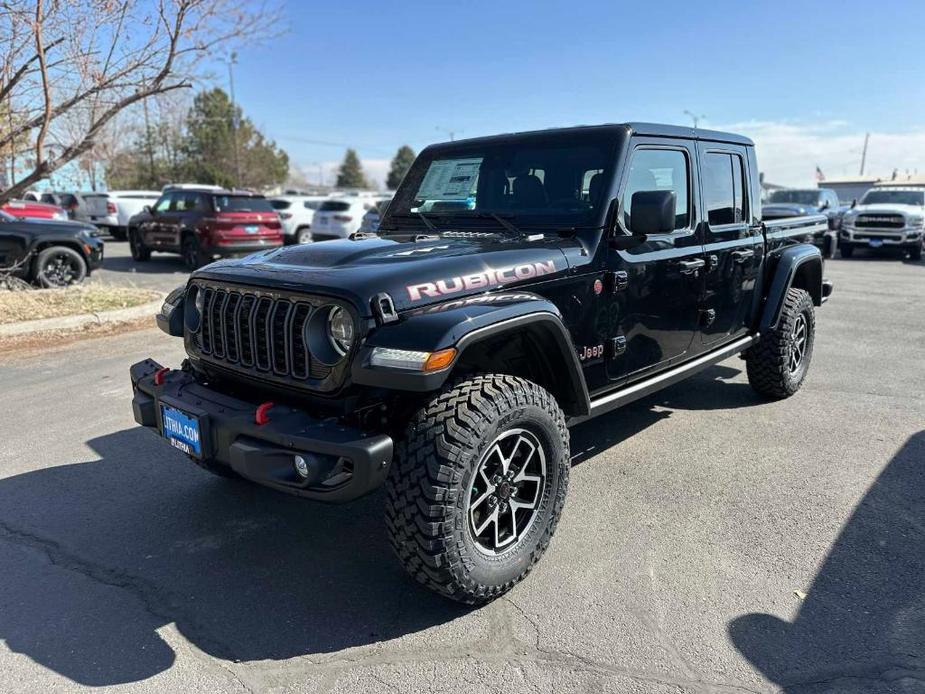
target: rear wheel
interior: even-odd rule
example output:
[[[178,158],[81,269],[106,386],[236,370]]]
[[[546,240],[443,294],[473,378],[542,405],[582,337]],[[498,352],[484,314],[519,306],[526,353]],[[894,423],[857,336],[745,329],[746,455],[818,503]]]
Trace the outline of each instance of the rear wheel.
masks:
[[[151,255],[151,251],[144,244],[139,230],[135,228],[130,228],[128,234],[131,256],[137,262],[145,262],[149,260]]]
[[[565,418],[552,395],[536,384],[513,376],[486,375],[459,382],[441,393],[413,417],[388,477],[386,519],[392,546],[407,571],[423,585],[454,600],[470,604],[489,602],[506,592],[526,576],[545,551],[554,532],[564,504],[569,474],[569,445]]]
[[[750,348],[746,356],[747,371],[749,382],[756,391],[768,398],[779,399],[788,397],[797,392],[805,379],[812,359],[815,325],[814,308],[811,297],[805,290],[792,288],[787,292],[776,328],[761,334],[759,342]]]
[[[840,244],[840,254],[842,258],[852,258],[854,251],[854,247],[849,244]]]
[[[71,248],[62,246],[53,246],[40,251],[36,261],[36,278],[41,285],[48,288],[57,288],[70,286],[79,283],[87,276],[87,266],[85,260],[78,252]]]

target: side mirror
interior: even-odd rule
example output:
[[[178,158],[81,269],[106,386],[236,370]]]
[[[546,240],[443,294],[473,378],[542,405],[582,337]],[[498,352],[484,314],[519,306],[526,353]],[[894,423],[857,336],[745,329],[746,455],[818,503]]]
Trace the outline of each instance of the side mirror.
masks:
[[[850,209],[854,209],[857,205],[858,202],[857,199],[853,199],[851,205],[850,204]]]
[[[152,209],[150,205],[144,205],[143,207],[143,211],[149,214],[153,213],[152,212]]]
[[[830,207],[830,203],[826,200],[827,201],[823,201],[820,207],[820,211],[822,211],[826,210]]]
[[[631,231],[634,236],[671,233],[675,228],[677,199],[674,191],[640,191],[633,194],[631,201],[630,218]]]

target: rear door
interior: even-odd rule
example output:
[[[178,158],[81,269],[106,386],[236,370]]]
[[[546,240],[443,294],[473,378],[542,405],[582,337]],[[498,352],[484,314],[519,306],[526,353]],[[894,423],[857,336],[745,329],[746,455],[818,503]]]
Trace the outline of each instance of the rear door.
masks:
[[[696,184],[696,150],[693,142],[655,138],[636,138],[618,192],[619,207],[616,233],[630,233],[632,195],[638,191],[672,190],[677,200],[675,229],[672,233],[649,236],[645,243],[629,250],[609,250],[608,263],[614,285],[608,310],[600,316],[598,334],[606,336],[607,349],[615,355],[608,359],[608,375],[611,380],[640,377],[671,362],[683,360],[689,353],[697,327],[702,270],[705,264],[698,228],[699,193]]]
[[[755,295],[763,249],[763,237],[757,209],[753,211],[747,184],[749,177],[747,153],[745,147],[721,143],[699,142],[698,147],[700,158],[700,183],[703,206],[702,234],[706,262],[701,324],[702,343],[710,345],[732,338],[746,330],[746,318]]]

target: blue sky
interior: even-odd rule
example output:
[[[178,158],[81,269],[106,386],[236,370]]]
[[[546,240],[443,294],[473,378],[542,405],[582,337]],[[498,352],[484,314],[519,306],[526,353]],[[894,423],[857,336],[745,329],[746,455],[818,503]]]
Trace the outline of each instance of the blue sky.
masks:
[[[555,126],[633,120],[690,123],[684,109],[705,115],[705,127],[733,128],[755,137],[768,178],[792,184],[810,183],[816,163],[832,176],[856,174],[864,132],[872,132],[868,171],[925,167],[925,1],[762,2],[719,0],[708,2],[434,2],[346,0],[325,5],[291,0],[284,6],[288,31],[260,48],[241,48],[235,72],[236,97],[248,115],[283,146],[311,180],[317,180],[319,162],[328,171],[343,154],[344,145],[354,145],[376,178],[397,147],[406,142],[416,149],[448,137],[440,129],[453,129],[462,137]]]

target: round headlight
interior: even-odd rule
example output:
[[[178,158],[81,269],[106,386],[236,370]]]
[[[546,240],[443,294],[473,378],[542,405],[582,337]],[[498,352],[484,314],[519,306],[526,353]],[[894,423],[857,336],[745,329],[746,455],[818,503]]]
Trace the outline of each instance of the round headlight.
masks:
[[[354,340],[354,324],[352,319],[348,312],[340,307],[333,307],[329,313],[328,320],[328,334],[331,344],[341,356],[345,355],[349,350]]]

